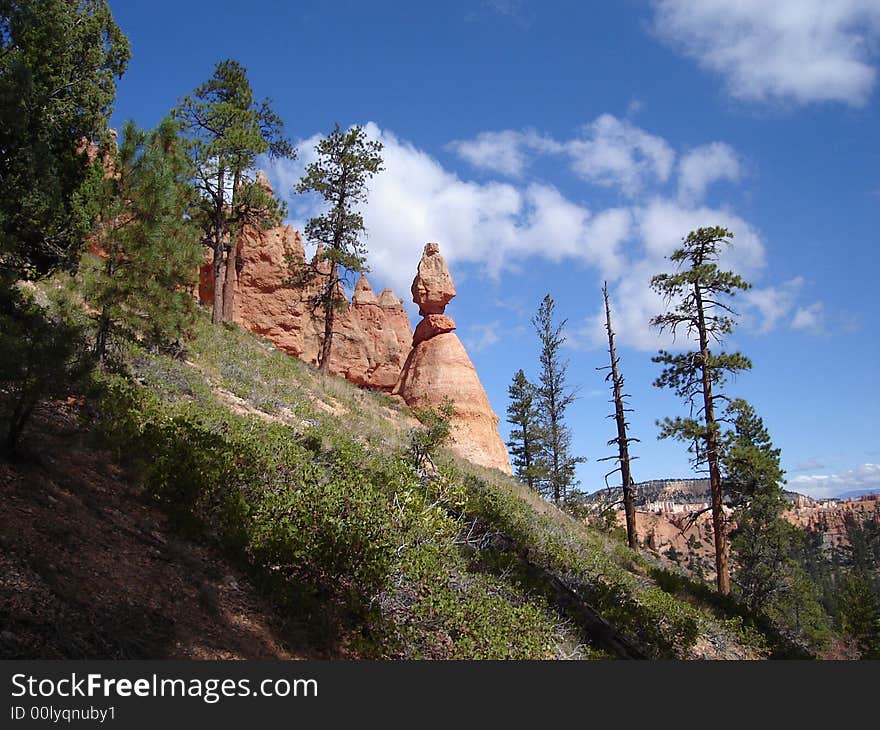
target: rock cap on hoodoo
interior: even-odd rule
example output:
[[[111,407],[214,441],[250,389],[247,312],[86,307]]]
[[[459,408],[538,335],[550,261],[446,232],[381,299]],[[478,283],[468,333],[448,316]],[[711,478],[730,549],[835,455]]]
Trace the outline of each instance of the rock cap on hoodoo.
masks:
[[[444,259],[439,250],[439,243],[427,243],[418,266],[418,270],[412,284],[411,291],[414,303],[419,305],[419,314],[423,316],[434,314],[443,314],[446,306],[456,294],[456,290]]]
[[[456,325],[453,319],[446,315],[435,314],[431,315],[426,315],[422,321],[417,325],[413,338],[413,347],[424,341],[429,339],[439,334],[451,332],[456,329]]]
[[[357,283],[352,298],[352,304],[378,304],[378,299],[372,289],[366,277],[362,274]]]

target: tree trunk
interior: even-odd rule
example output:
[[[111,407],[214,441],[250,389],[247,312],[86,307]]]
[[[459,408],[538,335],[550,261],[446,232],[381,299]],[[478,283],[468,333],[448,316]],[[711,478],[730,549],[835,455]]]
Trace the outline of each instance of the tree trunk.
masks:
[[[99,362],[103,363],[105,358],[107,342],[111,323],[107,305],[102,308],[101,314],[98,320],[96,335],[94,352]],[[114,265],[115,245],[112,249],[108,248],[107,257],[105,264],[105,276],[111,280],[115,271]]]
[[[718,448],[717,426],[714,414],[714,403],[709,364],[710,355],[701,290],[699,284],[695,282],[694,287],[698,321],[705,423],[707,431],[706,436],[706,455],[709,468],[716,569],[716,583],[719,593],[726,595],[730,593],[730,579],[728,561],[728,550],[723,510],[723,500]]]
[[[559,440],[558,429],[556,423],[557,416],[556,415],[555,402],[551,402],[551,426],[552,452],[552,459],[553,463],[552,470],[554,501],[557,506],[560,506],[561,486],[561,482],[559,464]]]
[[[16,405],[11,415],[4,446],[7,453],[12,454],[15,448],[27,422],[34,408],[34,404],[27,404],[24,394],[22,395]]]
[[[617,429],[618,456],[621,470],[622,494],[626,519],[627,538],[630,549],[638,550],[638,543],[630,462],[622,389],[622,379],[619,372],[611,320],[610,306],[606,284],[603,288],[603,292],[606,314],[606,323],[609,345],[613,391],[615,406],[615,417]]]
[[[533,446],[528,436],[528,427],[527,423],[524,423],[523,428],[523,461],[525,469],[526,481],[527,485],[530,489],[534,489],[534,477],[532,467],[532,457],[531,450]]]
[[[223,255],[224,253],[224,247],[221,241],[215,241],[214,249],[213,266],[214,285],[213,300],[212,324],[220,324],[223,320],[223,298],[225,278],[225,271]]]
[[[338,265],[334,260],[331,264],[328,285],[325,297],[325,321],[324,334],[319,361],[319,368],[321,373],[326,375],[329,371],[329,365],[332,348],[332,341],[336,307],[335,295],[336,291],[338,271]]]
[[[229,232],[229,244],[227,248],[222,310],[223,321],[234,321],[234,313],[235,294],[238,274],[237,267],[239,244],[239,238],[243,228],[239,224],[233,226]],[[237,210],[238,206],[237,197],[241,180],[241,172],[237,168],[234,173],[233,182],[232,205],[234,215]]]
[[[105,359],[106,353],[107,340],[110,326],[110,319],[106,307],[104,307],[98,321],[95,342],[94,352],[99,362],[103,363]]]
[[[227,250],[225,266],[224,288],[222,300],[222,313],[223,321],[234,321],[234,315],[235,292],[237,283],[237,277],[238,238],[236,235],[234,240],[232,240]]]
[[[218,173],[217,201],[215,211],[213,251],[213,273],[214,281],[213,300],[212,323],[217,325],[223,321],[224,269],[224,254],[225,204],[225,171],[221,167]]]

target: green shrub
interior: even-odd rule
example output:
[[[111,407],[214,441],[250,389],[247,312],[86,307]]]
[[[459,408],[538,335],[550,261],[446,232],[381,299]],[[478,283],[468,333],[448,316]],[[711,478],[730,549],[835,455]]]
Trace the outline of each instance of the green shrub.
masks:
[[[652,657],[683,657],[696,638],[704,614],[669,591],[653,587],[642,559],[623,545],[565,515],[514,482],[443,455],[430,470],[415,461],[404,431],[375,418],[377,397],[334,377],[321,381],[307,365],[268,349],[234,327],[209,327],[190,346],[197,367],[154,355],[133,358],[131,371],[143,387],[117,376],[104,376],[95,430],[138,471],[146,488],[180,528],[209,538],[246,566],[278,604],[309,626],[319,641],[335,641],[342,635],[364,657],[547,658],[561,645],[589,644],[593,638],[560,599],[560,586],[615,627],[630,642]],[[209,382],[240,394],[254,405],[258,393],[299,415],[289,423],[237,414],[215,400]],[[322,400],[342,406],[347,415],[314,412],[309,402]],[[418,431],[429,435],[429,448],[438,442],[431,428],[444,426],[442,413]]]
[[[38,305],[32,293],[21,290],[14,286],[8,288],[0,281],[0,422],[3,426],[0,436],[0,452],[13,452],[33,411],[41,401],[80,394],[87,387],[94,363],[87,345],[84,330],[62,311]]]

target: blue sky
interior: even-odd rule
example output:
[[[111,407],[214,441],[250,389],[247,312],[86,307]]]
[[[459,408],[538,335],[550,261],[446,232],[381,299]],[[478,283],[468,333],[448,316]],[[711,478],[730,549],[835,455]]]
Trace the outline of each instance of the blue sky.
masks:
[[[315,142],[335,124],[362,124],[385,144],[385,171],[372,181],[365,214],[373,289],[392,287],[405,301],[424,242],[437,241],[450,264],[459,294],[449,307],[507,436],[507,388],[517,368],[536,378],[538,343],[529,321],[546,292],[555,299],[559,318],[567,318],[569,379],[581,395],[568,412],[575,452],[589,459],[579,470],[582,489],[601,488],[613,429],[601,367],[607,360],[600,319],[602,281],[609,281],[623,369],[631,396],[636,480],[691,474],[683,444],[657,440],[656,418],[686,413],[673,394],[651,387],[660,370],[650,358],[664,342],[647,324],[662,306],[647,286],[652,275],[670,268],[664,259],[690,229],[723,224],[736,234],[725,260],[755,286],[736,302],[741,321],[726,346],[751,356],[755,368],[732,383],[727,391],[754,403],[781,452],[790,487],[820,497],[854,489],[880,489],[877,290],[880,192],[880,7],[875,0],[628,0],[616,3],[521,0],[454,2],[231,2],[110,0],[115,17],[132,42],[133,59],[119,86],[114,125],[130,118],[151,127],[184,95],[210,76],[217,61],[233,57],[246,66],[257,97],[270,97],[301,152],[297,162],[265,166],[277,192],[289,201],[291,221],[299,227],[315,210],[315,202],[291,192]]]

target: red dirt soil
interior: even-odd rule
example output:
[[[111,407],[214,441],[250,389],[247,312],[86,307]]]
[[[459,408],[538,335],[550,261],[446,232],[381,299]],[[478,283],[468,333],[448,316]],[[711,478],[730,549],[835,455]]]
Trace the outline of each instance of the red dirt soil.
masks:
[[[24,455],[14,461],[0,461],[0,658],[81,659],[293,659],[303,655],[292,647],[301,646],[301,627],[284,618],[250,584],[245,576],[211,548],[180,539],[171,532],[164,514],[147,501],[107,453],[84,444],[72,407],[56,402],[37,414],[25,438]]]

